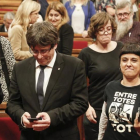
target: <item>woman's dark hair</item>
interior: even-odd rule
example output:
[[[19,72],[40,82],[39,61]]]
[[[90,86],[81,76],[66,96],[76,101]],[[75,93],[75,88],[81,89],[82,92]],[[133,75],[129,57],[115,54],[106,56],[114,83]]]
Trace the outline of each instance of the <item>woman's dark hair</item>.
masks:
[[[120,59],[122,55],[127,54],[134,54],[140,56],[140,44],[138,43],[126,43],[128,44],[124,44],[123,49],[122,47],[119,57]]]

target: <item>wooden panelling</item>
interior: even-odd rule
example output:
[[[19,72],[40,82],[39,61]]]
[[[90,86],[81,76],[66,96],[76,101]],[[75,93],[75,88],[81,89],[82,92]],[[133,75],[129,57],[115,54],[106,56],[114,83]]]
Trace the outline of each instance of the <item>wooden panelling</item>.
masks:
[[[92,40],[93,42],[92,38],[89,37],[83,38],[81,34],[74,34],[74,40],[81,41],[87,41],[89,43],[87,44],[92,44]]]
[[[0,32],[0,36],[4,36],[4,37],[8,38],[8,33],[6,32]]]
[[[7,102],[6,104],[6,102],[2,102],[4,103],[0,104],[0,117],[7,117],[8,116],[5,112]]]
[[[8,1],[2,0],[0,2],[0,7],[18,7],[20,5],[21,1],[22,0],[17,1],[13,0],[8,0],[10,1],[6,0]]]
[[[19,6],[22,0],[0,0],[0,24],[4,23],[3,22],[3,17],[6,12],[11,12],[9,11],[16,13],[17,9]]]
[[[80,133],[80,140],[83,140],[84,135],[83,131],[84,133],[83,128],[83,122],[82,124],[83,120],[83,116],[79,116],[81,117],[78,117],[77,122]],[[8,103],[4,102],[1,104],[0,105],[0,117],[8,117],[8,114],[5,113],[6,105]]]
[[[83,38],[80,34],[74,34],[74,40],[83,41],[87,41],[89,46],[91,43],[92,45],[92,39],[88,37],[87,38]],[[72,56],[77,57],[78,57],[79,53],[80,53],[81,49],[73,49],[72,52]],[[4,36],[4,37],[8,38],[8,36],[7,32],[0,32],[0,36]]]
[[[74,34],[74,40],[77,41],[87,41],[89,46],[91,44],[92,44],[93,41],[92,38],[89,37],[83,38],[81,34]],[[72,52],[72,56],[77,57],[78,57],[79,54],[82,49],[73,49]]]

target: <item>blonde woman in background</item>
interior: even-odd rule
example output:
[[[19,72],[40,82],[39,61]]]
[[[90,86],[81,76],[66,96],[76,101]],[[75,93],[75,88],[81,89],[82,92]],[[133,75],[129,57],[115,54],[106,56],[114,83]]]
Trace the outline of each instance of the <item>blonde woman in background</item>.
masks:
[[[9,38],[11,43],[12,48],[16,61],[20,61],[27,58],[31,57],[32,55],[29,51],[29,46],[27,45],[26,36],[27,28],[28,28],[30,24],[32,24],[36,22],[38,18],[38,13],[40,10],[40,4],[34,1],[28,0],[24,0],[19,7],[16,13],[15,19],[13,21],[11,25],[11,28],[8,33]]]
[[[86,37],[88,35],[87,31],[89,26],[90,20],[91,17],[96,13],[95,10],[93,2],[89,0],[73,0],[66,2],[65,5],[66,8],[70,19],[69,23],[72,27],[74,31],[74,33],[81,34],[82,34],[83,37]]]
[[[46,14],[46,21],[48,21],[52,23],[57,29],[59,33],[59,40],[60,38],[57,48],[58,52],[63,53],[69,55],[73,54],[72,53],[73,43],[73,39],[74,35],[72,27],[68,24],[69,19],[66,8],[64,6],[61,2],[53,2],[48,6]]]

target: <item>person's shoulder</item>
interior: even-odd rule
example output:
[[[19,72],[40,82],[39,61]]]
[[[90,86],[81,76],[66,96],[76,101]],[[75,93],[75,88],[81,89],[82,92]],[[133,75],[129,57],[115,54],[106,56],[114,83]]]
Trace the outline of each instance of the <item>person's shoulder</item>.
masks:
[[[5,25],[3,23],[1,26],[0,24],[0,28],[1,28]]]
[[[60,53],[57,54],[64,59],[62,60],[70,64],[71,63],[75,64],[83,61],[78,58],[73,56],[72,56]]]
[[[16,63],[16,67],[23,69],[21,68],[26,67],[26,65],[28,65],[34,61],[34,57],[30,57],[28,58],[23,60]]]
[[[3,32],[4,28],[5,25],[3,24],[1,25],[0,26],[0,32]]]
[[[124,45],[124,43],[120,41],[111,41],[112,43],[112,45],[116,45],[115,51],[116,50],[120,51],[123,47]]]
[[[65,4],[66,7],[70,5],[71,1],[67,1]]]
[[[69,32],[73,33],[73,28],[67,23],[63,24],[60,28],[60,32]]]
[[[120,41],[117,41],[117,47],[118,47],[122,48],[124,44],[124,43]]]
[[[4,44],[6,48],[7,44],[9,45],[10,43],[10,41],[6,38],[4,36],[0,36],[0,41],[3,46]]]
[[[0,40],[8,41],[8,39],[6,37],[2,36],[0,36]]]
[[[107,84],[106,88],[110,88],[116,86],[120,83],[120,80],[114,80],[112,81],[111,81]]]
[[[19,30],[23,31],[23,29],[21,25],[15,25],[10,29],[13,30]]]
[[[21,35],[25,32],[24,31],[21,25],[14,25],[10,30],[9,32],[8,30],[8,35],[11,40],[11,37],[14,37],[15,33],[17,35],[23,36]]]
[[[133,25],[134,27],[139,28],[140,26],[140,22],[138,21],[134,21]]]
[[[140,22],[138,21],[134,21],[133,24],[140,25]]]
[[[89,55],[87,54],[90,50],[90,49],[87,45],[87,47],[83,48],[80,53],[86,54]]]
[[[65,29],[72,29],[72,27],[67,23],[66,23],[62,25],[60,29],[64,28]]]
[[[93,5],[94,4],[93,1],[89,0],[88,3],[89,1],[90,5]]]

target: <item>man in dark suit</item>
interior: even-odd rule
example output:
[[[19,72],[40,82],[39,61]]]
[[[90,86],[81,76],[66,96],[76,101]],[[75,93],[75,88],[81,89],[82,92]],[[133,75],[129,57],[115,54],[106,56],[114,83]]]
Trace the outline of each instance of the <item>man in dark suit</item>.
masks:
[[[13,20],[15,15],[13,12],[8,12],[4,15],[3,19],[3,23],[0,27],[0,32],[7,32],[9,28],[9,27]]]
[[[33,57],[27,59],[15,64],[11,81],[10,90],[10,95],[6,111],[11,118],[21,127],[21,136],[20,140],[79,140],[79,133],[77,125],[77,117],[83,114],[87,110],[88,106],[88,100],[85,71],[84,64],[80,59],[66,55],[56,52],[58,36],[57,30],[51,23],[47,22],[40,22],[32,25],[27,32],[27,41],[33,53]],[[31,122],[28,119],[32,117],[37,118],[43,119]],[[42,86],[43,80],[44,81],[43,88]]]

